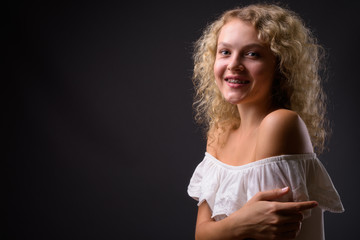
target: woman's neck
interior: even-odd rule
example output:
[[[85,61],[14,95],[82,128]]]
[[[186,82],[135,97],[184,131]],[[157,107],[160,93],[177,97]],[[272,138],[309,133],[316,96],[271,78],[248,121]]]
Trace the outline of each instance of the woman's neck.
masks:
[[[276,109],[272,106],[271,101],[267,101],[270,103],[268,104],[257,104],[253,103],[243,104],[238,104],[237,106],[239,113],[241,121],[239,128],[239,130],[244,131],[244,132],[251,131],[259,127],[260,124],[266,115],[275,110]]]

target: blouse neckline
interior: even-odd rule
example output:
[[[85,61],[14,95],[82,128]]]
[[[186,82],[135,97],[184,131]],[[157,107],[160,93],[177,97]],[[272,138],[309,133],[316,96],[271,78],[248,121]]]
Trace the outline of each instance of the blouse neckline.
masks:
[[[316,158],[316,154],[314,153],[294,154],[281,155],[265,158],[252,162],[242,165],[233,165],[227,164],[221,161],[209,153],[205,152],[206,157],[213,162],[218,165],[225,168],[232,170],[241,170],[258,166],[264,165],[275,162],[286,160],[299,160],[312,159]]]

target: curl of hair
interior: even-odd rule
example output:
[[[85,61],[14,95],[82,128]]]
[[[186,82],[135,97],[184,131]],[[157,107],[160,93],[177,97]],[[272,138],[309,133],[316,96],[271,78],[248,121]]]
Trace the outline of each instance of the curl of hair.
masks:
[[[322,89],[320,73],[321,69],[321,62],[324,52],[322,47],[318,45],[316,39],[297,14],[285,8],[271,4],[256,4],[227,11],[215,21],[207,26],[199,40],[195,43],[194,56],[194,66],[193,81],[195,89],[194,105],[195,119],[198,123],[204,125],[206,132],[214,128],[224,131],[227,127],[235,128],[240,125],[240,117],[236,106],[225,101],[216,85],[213,69],[217,48],[217,39],[222,26],[232,19],[237,18],[243,21],[250,22],[258,32],[259,39],[269,45],[272,52],[277,58],[277,72],[274,80],[272,97],[274,106],[289,109],[298,113],[307,126],[315,151],[320,154],[323,150],[327,131],[325,95]]]

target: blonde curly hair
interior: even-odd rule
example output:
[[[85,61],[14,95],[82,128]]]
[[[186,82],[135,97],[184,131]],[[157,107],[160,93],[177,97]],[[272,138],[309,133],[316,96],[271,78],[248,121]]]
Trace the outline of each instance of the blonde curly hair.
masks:
[[[326,97],[322,89],[320,73],[322,69],[320,65],[324,51],[310,31],[297,14],[285,8],[271,4],[256,4],[227,11],[205,29],[199,40],[195,44],[193,81],[195,89],[194,105],[195,119],[198,123],[203,124],[207,133],[212,129],[237,128],[240,124],[240,117],[236,106],[225,101],[215,83],[215,78],[213,68],[215,61],[218,35],[221,29],[229,20],[236,18],[252,24],[258,32],[259,39],[269,45],[271,50],[277,59],[277,68],[273,86],[272,99],[275,107],[289,109],[298,113],[307,126],[315,151],[319,153],[323,152],[326,135]]]

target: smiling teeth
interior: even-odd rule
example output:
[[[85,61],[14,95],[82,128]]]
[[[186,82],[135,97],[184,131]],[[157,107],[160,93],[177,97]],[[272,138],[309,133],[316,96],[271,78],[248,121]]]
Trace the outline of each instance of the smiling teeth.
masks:
[[[227,81],[230,83],[243,84],[245,84],[249,81],[242,81],[234,79],[228,79]]]

